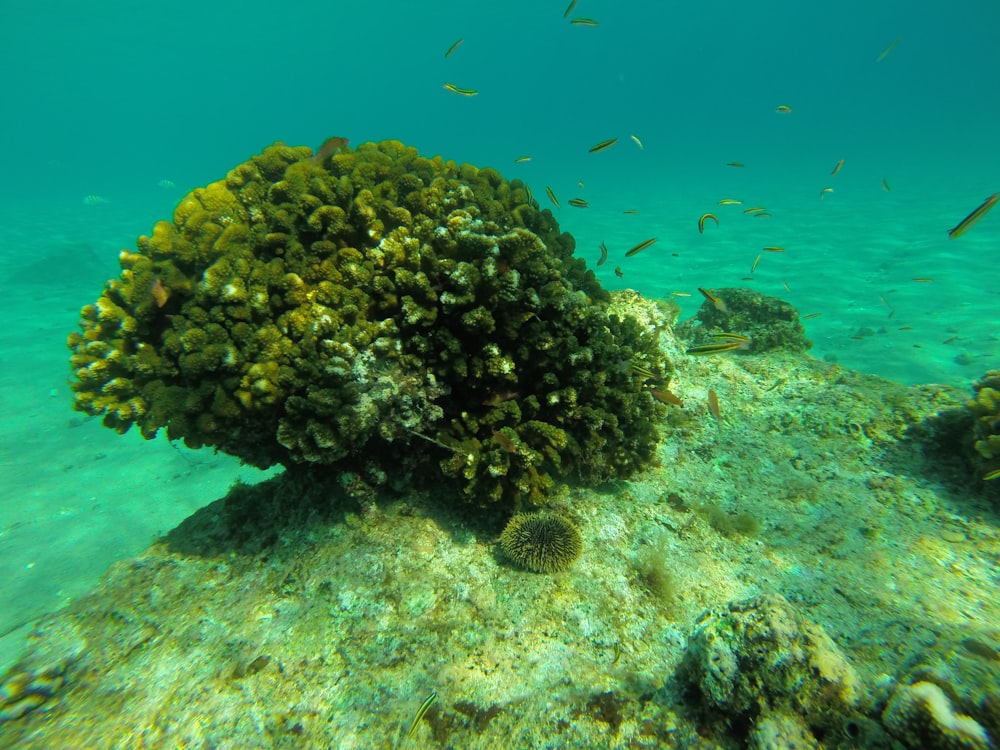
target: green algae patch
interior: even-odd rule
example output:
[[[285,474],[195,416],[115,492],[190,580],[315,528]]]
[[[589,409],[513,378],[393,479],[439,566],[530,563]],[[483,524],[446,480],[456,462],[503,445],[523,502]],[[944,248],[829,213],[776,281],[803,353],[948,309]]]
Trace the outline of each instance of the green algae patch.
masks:
[[[277,143],[208,186],[196,189],[178,203],[172,221],[162,221],[120,257],[122,271],[81,314],[80,330],[69,335],[75,407],[123,433],[135,425],[147,439],[165,429],[168,439],[219,449],[257,467],[302,465],[349,472],[372,484],[450,481],[464,498],[478,504],[542,505],[560,476],[591,482],[630,475],[651,461],[657,442],[656,417],[662,411],[633,364],[660,378],[667,371],[654,328],[617,309],[548,210],[541,212],[523,183],[505,181],[496,171],[420,155],[397,141],[385,141],[314,157],[310,149]]]

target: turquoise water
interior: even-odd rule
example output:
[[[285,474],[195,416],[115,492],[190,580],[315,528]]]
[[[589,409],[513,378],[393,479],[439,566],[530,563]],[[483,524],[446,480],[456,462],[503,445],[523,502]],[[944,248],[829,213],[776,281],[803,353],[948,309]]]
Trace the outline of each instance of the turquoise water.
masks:
[[[753,3],[579,2],[570,17],[593,17],[596,28],[569,24],[563,2],[215,3],[205,9],[169,3],[6,1],[0,8],[0,69],[3,73],[0,281],[8,321],[0,329],[1,542],[9,545],[0,565],[1,634],[83,592],[111,561],[137,552],[224,489],[240,471],[234,462],[114,435],[70,411],[66,338],[80,310],[117,271],[118,252],[165,217],[188,190],[212,182],[275,140],[316,147],[332,134],[360,142],[396,138],[428,154],[498,169],[505,177],[525,179],[544,208],[549,185],[561,201],[554,214],[591,265],[605,241],[612,256],[597,274],[608,287],[676,298],[688,316],[702,302],[696,289],[751,285],[792,302],[805,316],[815,356],[908,384],[934,382],[964,387],[1000,362],[1000,209],[954,241],[946,232],[1000,187],[998,4],[994,2],[920,3]],[[135,498],[197,471],[204,477],[199,496],[166,493],[150,507]],[[624,251],[653,236],[657,244],[629,259]],[[443,89],[446,81],[479,93],[466,98]],[[708,211],[719,217],[699,234],[696,220]],[[610,137],[619,142],[598,154],[587,149]],[[766,206],[769,218],[743,214],[748,206]],[[464,41],[447,60],[443,53],[460,37]],[[588,201],[587,209],[567,205],[574,196]]]

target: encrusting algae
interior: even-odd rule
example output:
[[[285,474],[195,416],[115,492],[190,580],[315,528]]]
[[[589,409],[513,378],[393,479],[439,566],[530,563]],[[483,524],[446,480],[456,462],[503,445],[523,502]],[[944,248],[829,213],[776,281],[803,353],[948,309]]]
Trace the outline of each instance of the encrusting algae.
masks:
[[[138,252],[121,252],[122,273],[81,314],[80,331],[69,336],[75,409],[104,418],[104,425],[123,433],[135,424],[147,439],[161,431],[191,447],[212,446],[257,467],[304,465],[352,470],[373,484],[451,480],[473,502],[542,505],[557,475],[592,481],[628,476],[651,460],[657,441],[657,403],[624,363],[639,361],[659,376],[665,370],[655,331],[609,311],[610,296],[573,253],[573,237],[563,234],[549,211],[540,211],[521,181],[507,182],[496,171],[422,156],[395,140],[349,149],[346,138],[333,138],[315,157],[310,149],[276,144],[219,180],[182,198],[171,222],[162,221],[138,241]]]

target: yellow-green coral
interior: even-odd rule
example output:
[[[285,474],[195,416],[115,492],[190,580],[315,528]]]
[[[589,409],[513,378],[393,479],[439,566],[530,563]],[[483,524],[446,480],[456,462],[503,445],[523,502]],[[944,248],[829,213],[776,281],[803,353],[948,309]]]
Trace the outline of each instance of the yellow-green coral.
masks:
[[[973,442],[978,466],[984,473],[1000,469],[1000,370],[990,370],[974,386],[975,397],[966,404],[974,419]]]
[[[575,241],[532,201],[520,181],[508,183],[495,171],[422,156],[399,142],[390,141],[341,150],[317,163],[309,149],[276,144],[230,172],[226,179],[195,190],[178,203],[172,222],[160,222],[138,241],[138,252],[122,252],[120,278],[110,281],[96,303],[82,308],[80,330],[69,337],[75,406],[122,432],[136,424],[147,439],[165,427],[169,438],[218,448],[256,466],[314,464],[425,481],[449,477],[474,501],[542,504],[556,474],[594,480],[627,475],[650,460],[656,443],[655,415],[659,410],[628,363],[638,360],[659,376],[666,370],[652,330],[609,310],[609,296],[573,252]]]

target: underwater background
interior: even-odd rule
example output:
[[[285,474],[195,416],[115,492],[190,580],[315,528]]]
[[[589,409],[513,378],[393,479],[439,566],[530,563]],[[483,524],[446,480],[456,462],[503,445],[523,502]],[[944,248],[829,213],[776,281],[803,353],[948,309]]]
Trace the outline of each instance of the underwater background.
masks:
[[[999,4],[986,0],[942,4],[891,2],[691,2],[580,0],[568,17],[564,0],[503,2],[218,2],[203,7],[156,3],[5,0],[0,7],[0,141],[6,146],[0,174],[0,285],[6,317],[0,333],[0,664],[12,663],[32,622],[90,590],[111,563],[134,555],[241,479],[252,482],[267,476],[228,457],[115,433],[71,410],[66,334],[75,329],[80,311],[119,270],[118,257],[193,188],[208,184],[275,141],[316,148],[333,134],[357,144],[395,138],[427,155],[496,168],[506,179],[522,179],[576,240],[578,253],[593,269],[605,242],[610,260],[595,270],[602,285],[675,300],[688,318],[703,301],[696,289],[746,286],[792,303],[806,319],[813,357],[904,384],[939,384],[965,391],[1000,360],[1000,210],[952,240],[947,232],[1000,188]],[[653,236],[657,243],[630,258],[625,251]],[[718,218],[699,231],[698,218],[709,211]],[[445,89],[446,82],[477,93],[467,97]],[[610,138],[618,142],[595,153],[591,147]]]

